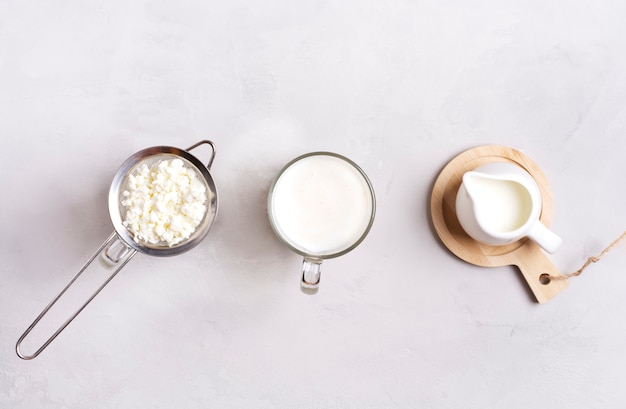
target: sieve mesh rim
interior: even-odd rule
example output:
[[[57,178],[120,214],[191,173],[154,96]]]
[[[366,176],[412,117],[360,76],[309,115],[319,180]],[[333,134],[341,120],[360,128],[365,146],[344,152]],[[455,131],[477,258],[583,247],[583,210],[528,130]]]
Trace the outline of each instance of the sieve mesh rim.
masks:
[[[119,167],[112,181],[108,196],[109,214],[117,235],[125,244],[141,253],[156,256],[172,256],[185,252],[198,245],[208,232],[215,220],[218,208],[217,189],[208,168],[194,156],[185,150],[169,146],[154,146],[137,152],[131,156]],[[202,220],[192,235],[178,243],[171,246],[165,243],[153,244],[135,240],[133,235],[123,223],[126,208],[121,204],[122,194],[125,188],[128,177],[137,167],[144,163],[150,165],[160,160],[171,159],[175,158],[182,159],[186,167],[196,172],[207,188],[208,202],[205,204],[207,208]]]

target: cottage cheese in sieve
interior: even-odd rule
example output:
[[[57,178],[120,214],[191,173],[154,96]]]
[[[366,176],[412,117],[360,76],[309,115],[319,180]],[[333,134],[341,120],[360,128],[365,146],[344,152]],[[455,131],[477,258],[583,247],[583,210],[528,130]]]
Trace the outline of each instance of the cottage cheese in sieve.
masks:
[[[150,165],[140,164],[133,173],[128,176],[127,190],[122,192],[123,198],[121,204],[127,210],[123,224],[134,236],[134,241],[153,244],[161,244],[165,242],[171,247],[190,237],[204,218],[207,208],[206,203],[211,199],[207,194],[206,185],[198,176],[196,171],[185,166],[181,159],[176,158],[169,160],[163,160]]]

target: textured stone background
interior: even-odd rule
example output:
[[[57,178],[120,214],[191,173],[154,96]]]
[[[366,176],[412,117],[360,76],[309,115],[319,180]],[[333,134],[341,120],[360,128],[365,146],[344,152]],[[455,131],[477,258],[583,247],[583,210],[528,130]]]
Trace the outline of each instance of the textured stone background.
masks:
[[[550,258],[561,271],[571,272],[625,230],[626,120],[626,2],[605,0],[543,1],[228,1],[0,1],[0,243],[0,407],[5,408],[496,408],[613,408],[624,404],[626,247],[622,244],[546,305],[537,305],[514,267],[483,269],[461,262],[441,246],[431,227],[428,207],[431,187],[440,169],[454,156],[472,146],[495,143],[521,149],[541,166],[552,186],[554,197],[553,229],[565,239],[562,249]],[[26,362],[17,358],[13,347],[20,334],[112,231],[106,203],[109,184],[118,166],[135,151],[154,145],[188,146],[205,137],[215,141],[218,151],[212,170],[221,201],[217,222],[203,243],[187,254],[165,259],[138,255],[37,360]],[[324,263],[320,294],[307,297],[298,290],[300,259],[275,238],[268,223],[265,205],[269,184],[281,167],[297,155],[315,150],[331,150],[352,158],[369,174],[377,193],[378,215],[368,238],[352,253]],[[76,290],[53,318],[59,319],[81,293]]]

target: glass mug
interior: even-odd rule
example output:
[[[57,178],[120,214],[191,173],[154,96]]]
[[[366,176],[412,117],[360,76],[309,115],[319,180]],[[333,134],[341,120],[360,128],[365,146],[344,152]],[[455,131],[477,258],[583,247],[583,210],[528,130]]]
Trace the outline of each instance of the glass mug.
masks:
[[[277,237],[289,248],[304,257],[301,282],[301,290],[308,294],[314,294],[318,292],[322,260],[342,256],[358,246],[367,235],[373,223],[375,214],[375,194],[371,183],[361,168],[348,158],[332,152],[311,152],[298,157],[289,162],[279,173],[271,185],[268,196],[268,214],[271,226]]]

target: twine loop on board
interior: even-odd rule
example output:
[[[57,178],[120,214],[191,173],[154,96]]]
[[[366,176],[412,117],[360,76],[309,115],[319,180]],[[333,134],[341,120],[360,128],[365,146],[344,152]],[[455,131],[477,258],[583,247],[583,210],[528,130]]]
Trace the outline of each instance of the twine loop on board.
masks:
[[[626,237],[626,231],[625,231],[616,239],[596,256],[592,256],[588,258],[582,266],[577,270],[571,273],[566,274],[556,277],[550,275],[550,279],[567,279],[581,275],[582,273],[590,264],[598,262],[600,259]]]

